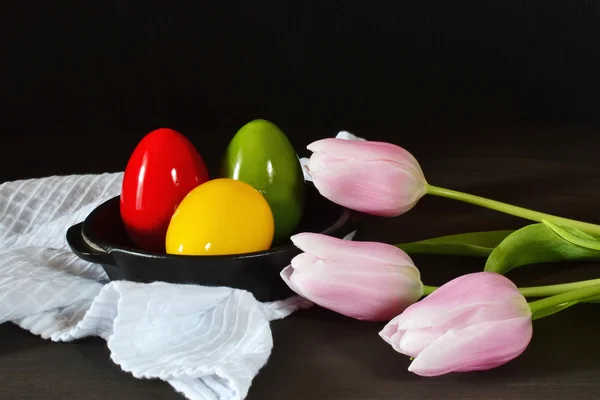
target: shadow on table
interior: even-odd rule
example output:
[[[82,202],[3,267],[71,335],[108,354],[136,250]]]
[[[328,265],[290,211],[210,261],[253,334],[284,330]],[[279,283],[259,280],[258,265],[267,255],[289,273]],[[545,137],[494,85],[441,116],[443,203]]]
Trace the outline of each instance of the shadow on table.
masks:
[[[6,355],[49,345],[50,343],[39,338],[39,337],[29,333],[16,335],[19,331],[26,332],[15,324],[7,322],[7,323],[0,324],[0,338],[4,339],[0,341],[0,356]],[[8,340],[9,336],[11,340]]]

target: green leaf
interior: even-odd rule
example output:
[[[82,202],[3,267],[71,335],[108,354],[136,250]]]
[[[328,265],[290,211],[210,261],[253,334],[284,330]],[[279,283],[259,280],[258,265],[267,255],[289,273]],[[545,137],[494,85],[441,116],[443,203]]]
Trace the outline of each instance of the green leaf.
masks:
[[[546,226],[563,239],[573,244],[586,248],[600,251],[600,239],[594,237],[576,228],[571,227],[567,226],[560,226],[546,220],[541,220]]]
[[[490,255],[495,247],[514,231],[511,230],[475,232],[445,236],[414,242],[395,245],[409,254],[425,254],[448,255],[479,257],[486,257]]]
[[[579,246],[564,239],[543,223],[539,223],[526,226],[514,232],[508,236],[492,251],[487,260],[484,270],[504,274],[513,269],[524,265],[555,262],[581,260],[600,260],[600,251]]]

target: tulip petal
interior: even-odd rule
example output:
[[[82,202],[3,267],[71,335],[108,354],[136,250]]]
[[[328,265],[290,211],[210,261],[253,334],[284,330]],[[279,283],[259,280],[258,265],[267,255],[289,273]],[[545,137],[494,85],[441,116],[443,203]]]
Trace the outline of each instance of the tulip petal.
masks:
[[[288,266],[280,272],[280,276],[284,282],[288,285],[289,288],[296,293],[301,296],[304,297],[300,289],[294,284],[292,280],[292,276],[294,273],[294,269],[292,266]]]
[[[531,313],[526,300],[518,291],[515,285],[507,278],[499,274],[490,272],[479,272],[461,276],[445,284],[424,299],[406,309],[404,313],[396,318],[397,330],[403,330],[460,325],[464,326],[492,319],[505,319],[517,317],[530,317]]]
[[[307,167],[311,175],[320,171],[324,169],[328,166],[334,163],[347,161],[345,159],[337,158],[330,155],[326,153],[313,153],[307,163]]]
[[[416,357],[409,367],[409,371],[422,376],[437,376],[452,372],[463,372],[492,369],[499,366],[519,356],[527,348],[532,336],[532,320],[528,317],[521,317],[507,320],[486,322],[461,329],[452,329],[434,341],[420,353]]]
[[[418,329],[407,331],[400,331],[403,333],[400,340],[397,343],[394,339],[396,346],[392,345],[393,348],[400,353],[413,357],[417,357],[422,351],[434,341],[447,332],[442,328],[424,328],[422,329]]]
[[[397,316],[390,320],[379,333],[379,335],[384,341],[393,346],[392,341],[395,335],[399,334],[403,335],[404,331],[398,331],[398,320],[400,315]],[[399,340],[399,336],[395,338]]]
[[[291,265],[295,271],[299,271],[307,269],[312,267],[319,259],[313,255],[308,253],[301,253],[293,258],[291,261]]]
[[[306,279],[334,284],[340,284],[350,288],[362,288],[366,286],[372,290],[376,289],[385,294],[390,293],[394,296],[408,291],[413,292],[418,292],[418,298],[422,296],[422,284],[420,280],[415,278],[415,269],[418,273],[418,269],[414,266],[391,266],[379,264],[349,264],[344,262],[319,259],[310,266],[304,266],[299,269],[294,269],[294,277],[301,276]]]
[[[426,181],[409,169],[389,161],[347,161],[334,163],[316,173],[311,173],[314,185],[322,195],[331,201],[351,209],[378,216],[396,216],[404,213],[411,209],[426,192]]]
[[[388,320],[399,313],[422,296],[423,290],[421,281],[412,278],[410,273],[406,275],[397,270],[383,270],[375,266],[371,269],[363,266],[319,260],[314,264],[313,268],[294,272],[286,282],[295,292],[321,306],[351,317],[363,320],[378,321]]]
[[[414,168],[421,175],[423,174],[420,166],[417,160],[410,152],[399,146],[390,143],[373,141],[363,141],[347,140],[335,138],[326,138],[314,142],[308,145],[307,149],[315,153],[323,152],[333,157],[343,159],[361,161],[366,161],[381,160],[390,161]]]
[[[414,265],[412,259],[402,250],[395,246],[383,243],[375,242],[350,241],[332,237],[324,234],[310,233],[306,232],[297,234],[292,236],[291,240],[296,247],[319,258],[334,261],[346,262],[354,264],[368,263],[373,264],[383,264],[393,266],[410,266]],[[416,273],[415,279],[420,279],[419,271],[415,267],[415,270],[410,270]]]
[[[383,329],[379,332],[379,336],[397,352],[413,357],[417,355],[434,340],[446,332],[446,328],[425,328],[408,331],[398,329],[398,321],[400,316],[397,316],[387,323]]]
[[[340,131],[336,136],[336,138],[348,140],[352,140],[365,141],[366,139],[359,137],[347,131]]]

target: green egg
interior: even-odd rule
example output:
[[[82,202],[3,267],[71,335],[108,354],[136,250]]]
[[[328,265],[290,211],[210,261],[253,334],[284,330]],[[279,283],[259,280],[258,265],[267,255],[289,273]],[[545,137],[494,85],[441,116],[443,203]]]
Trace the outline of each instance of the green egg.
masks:
[[[273,245],[286,241],[294,232],[302,218],[305,200],[305,180],[297,154],[287,137],[279,127],[269,121],[258,119],[246,124],[237,132],[229,144],[222,162],[220,172],[221,177],[236,179],[249,184],[262,193],[270,206],[274,217],[275,227]]]

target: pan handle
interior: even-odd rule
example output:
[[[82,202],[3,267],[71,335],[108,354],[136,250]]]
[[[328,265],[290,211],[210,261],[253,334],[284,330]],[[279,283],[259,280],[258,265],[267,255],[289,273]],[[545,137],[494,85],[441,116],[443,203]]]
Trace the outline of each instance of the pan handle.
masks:
[[[68,243],[72,251],[80,258],[89,262],[104,265],[114,265],[114,261],[111,255],[104,251],[100,251],[93,248],[88,245],[83,237],[82,232],[83,222],[82,222],[72,226],[67,230],[66,237]]]

